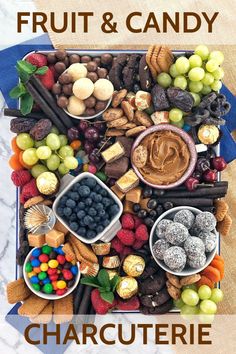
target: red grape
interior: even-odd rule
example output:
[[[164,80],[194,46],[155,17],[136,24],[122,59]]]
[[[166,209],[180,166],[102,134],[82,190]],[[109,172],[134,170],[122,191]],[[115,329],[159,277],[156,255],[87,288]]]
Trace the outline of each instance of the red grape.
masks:
[[[94,127],[88,127],[85,132],[84,135],[85,133],[85,138],[90,141],[92,142],[96,142],[99,138],[99,134],[98,130]]]

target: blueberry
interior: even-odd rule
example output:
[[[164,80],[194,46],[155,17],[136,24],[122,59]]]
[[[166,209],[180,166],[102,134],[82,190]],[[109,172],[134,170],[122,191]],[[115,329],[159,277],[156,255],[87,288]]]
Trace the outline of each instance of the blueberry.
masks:
[[[143,197],[146,198],[150,198],[152,195],[152,188],[150,186],[146,186],[143,190]]]
[[[64,215],[64,211],[63,207],[59,206],[61,207],[58,207],[57,212],[59,216],[63,216]]]
[[[147,215],[147,211],[145,209],[141,209],[138,213],[137,216],[140,218],[145,218]]]
[[[90,216],[96,216],[97,214],[97,212],[95,208],[89,208],[88,213]]]
[[[164,195],[165,193],[165,191],[164,190],[154,189],[153,191],[153,195],[157,196],[155,197],[160,197]]]
[[[104,230],[104,229],[103,225],[98,225],[96,230],[97,230],[98,235],[100,233]]]
[[[101,219],[100,216],[95,216],[94,219],[95,222],[100,222]]]
[[[76,213],[73,213],[71,214],[69,219],[71,220],[69,221],[76,221],[77,219],[77,217]]]
[[[83,236],[87,235],[86,234],[86,229],[83,227],[79,227],[77,231],[78,235]]]
[[[172,202],[168,201],[164,203],[163,206],[165,210],[167,210],[172,209],[174,205],[173,204]]]
[[[99,193],[101,193],[99,192],[103,189],[102,188],[98,183],[94,189],[93,188],[94,192]]]
[[[93,189],[95,186],[96,188],[97,183],[95,179],[96,178],[89,177],[87,178],[86,179],[86,185],[89,187]]]
[[[98,211],[103,210],[103,204],[99,203],[98,203],[94,205],[94,208]]]
[[[77,202],[77,200],[78,202],[80,198],[78,193],[76,192],[72,192],[71,195],[71,199]]]
[[[88,225],[88,228],[91,230],[96,230],[97,228],[97,224],[96,223],[92,223]]]
[[[109,209],[109,214],[112,216],[114,216],[119,213],[119,209],[120,210],[118,205],[116,204],[112,205]]]
[[[139,203],[135,203],[133,206],[133,211],[136,213],[140,211],[141,207]]]
[[[64,215],[68,217],[72,214],[72,212],[71,208],[67,207],[65,208],[64,209]]]
[[[84,201],[86,206],[91,206],[93,204],[93,200],[89,197],[84,200],[86,201]]]
[[[164,210],[162,205],[158,205],[156,209],[158,217],[159,216],[164,212]]]
[[[106,197],[105,196],[102,200],[102,203],[106,209],[109,205],[111,205],[111,199],[110,199]]]
[[[157,206],[157,200],[155,199],[150,199],[147,204],[147,207],[150,209],[155,209]]]
[[[72,229],[70,230],[77,231],[79,226],[78,223],[74,222],[73,222],[69,224],[69,227]]]
[[[76,202],[74,200],[70,199],[68,199],[66,203],[66,206],[73,209],[76,205]]]
[[[87,238],[91,239],[95,237],[96,236],[96,232],[93,230],[88,230],[86,234]]]
[[[106,213],[104,209],[102,209],[98,211],[98,216],[102,217],[103,219],[105,217]]]
[[[146,226],[151,228],[154,224],[154,220],[152,218],[148,217],[147,216],[144,220],[144,222],[146,225]]]
[[[80,186],[79,191],[79,193],[81,197],[88,197],[90,194],[90,188],[88,186],[84,185],[82,186]]]
[[[80,226],[85,227],[86,226],[83,220],[83,219],[79,221]]]
[[[60,204],[65,204],[67,200],[67,197],[64,195],[60,200]]]
[[[86,215],[83,220],[85,225],[89,225],[90,224],[94,222],[92,221],[94,221],[92,217],[88,215]]]
[[[157,216],[157,211],[155,210],[151,210],[149,213],[149,217],[151,217],[154,221],[156,219],[158,215]]]
[[[84,210],[81,210],[77,212],[77,218],[81,220],[82,219],[84,218],[86,214]]]
[[[95,200],[97,194],[93,191],[90,193],[90,198],[93,200]]]
[[[106,197],[108,194],[106,190],[104,189],[102,189],[100,193],[101,196]]]
[[[79,210],[81,210],[85,209],[85,203],[83,202],[79,202],[77,206]]]
[[[80,187],[80,183],[78,181],[74,186],[74,190],[78,192]]]
[[[102,221],[102,226],[103,224],[104,228],[108,226],[110,223],[111,222],[107,219],[106,219]]]
[[[101,195],[100,194],[96,194],[94,198],[94,201],[97,202],[102,202],[102,198],[103,199]]]

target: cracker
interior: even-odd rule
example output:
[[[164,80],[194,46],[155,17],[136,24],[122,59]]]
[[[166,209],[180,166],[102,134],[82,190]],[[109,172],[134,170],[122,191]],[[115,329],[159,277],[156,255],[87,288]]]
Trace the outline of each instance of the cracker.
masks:
[[[132,156],[132,161],[136,167],[141,168],[145,166],[148,158],[148,153],[147,149],[144,145],[140,145],[134,149]]]
[[[161,69],[159,65],[158,58],[159,54],[161,50],[161,46],[159,45],[155,45],[153,49],[153,50],[151,58],[151,63],[155,69],[158,75],[161,71]]]
[[[161,70],[160,72],[168,72],[170,67],[173,62],[173,56],[170,50],[166,46],[162,46],[159,53],[158,58],[158,63]]]
[[[39,315],[48,304],[49,302],[49,300],[41,298],[38,296],[34,294],[31,294],[24,302],[20,308],[18,310],[18,314],[22,316],[33,317],[35,317]]]
[[[136,112],[135,110],[135,120],[140,124],[138,125],[142,125],[148,127],[149,127],[153,125],[153,122],[149,116],[146,112],[137,110]]]
[[[128,119],[124,116],[122,117],[117,119],[109,122],[107,122],[107,127],[110,128],[118,128],[123,125],[127,123],[128,121]]]
[[[42,311],[39,315],[35,317],[31,317],[30,320],[31,322],[36,323],[48,323],[52,320],[53,310],[53,301],[50,301],[48,304]]]
[[[153,79],[156,80],[157,72],[155,68],[154,68],[152,64],[151,59],[153,53],[154,47],[154,45],[150,45],[152,46],[149,46],[146,56],[146,61],[151,72]]]
[[[223,220],[217,223],[217,227],[216,227],[218,232],[223,236],[227,236],[229,234],[232,224],[232,220],[230,216],[228,215],[230,214],[226,214]]]
[[[126,130],[128,130],[136,127],[136,124],[131,122],[129,122],[119,127],[119,129]]]
[[[112,99],[112,106],[113,108],[117,108],[121,103],[126,96],[128,92],[127,91],[126,89],[122,89],[122,90],[114,92]]]
[[[137,136],[139,134],[143,131],[147,129],[146,128],[145,126],[137,126],[137,127],[127,130],[125,134],[128,137]]]
[[[76,256],[74,252],[72,247],[68,241],[67,243],[65,243],[63,247],[62,248],[62,249],[66,256],[67,256],[72,260],[70,261],[74,261],[76,260]]]
[[[98,263],[98,261],[97,257],[92,250],[92,249],[87,246],[74,236],[72,235],[70,235],[70,241],[78,250],[81,256],[85,259],[92,263]]]
[[[131,104],[127,101],[122,101],[121,106],[128,120],[132,122],[134,118],[134,109]]]
[[[124,130],[112,128],[113,129],[108,129],[105,134],[108,137],[116,137],[125,135],[125,134]]]
[[[53,305],[53,319],[54,323],[58,324],[68,322],[72,320],[73,316],[73,296],[74,295],[70,294],[69,295],[63,298],[58,300],[54,300]]]
[[[7,284],[6,293],[7,291],[7,299],[9,304],[13,304],[24,300],[28,298],[32,293],[28,287],[27,286],[23,278],[18,278],[20,279],[11,282]]]
[[[33,197],[29,199],[24,203],[24,207],[25,209],[37,204],[42,203],[44,200],[45,199],[41,196],[36,196],[34,197]]]
[[[215,216],[217,221],[222,221],[226,215],[228,211],[229,207],[228,205],[224,200],[220,199],[219,200],[215,200],[214,205],[216,208]]]

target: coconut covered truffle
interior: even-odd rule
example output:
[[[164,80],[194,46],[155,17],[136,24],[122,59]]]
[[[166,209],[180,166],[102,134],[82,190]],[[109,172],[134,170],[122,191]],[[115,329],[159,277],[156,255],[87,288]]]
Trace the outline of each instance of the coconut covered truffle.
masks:
[[[180,245],[184,242],[185,242],[188,236],[189,236],[188,229],[183,225],[177,222],[174,222],[167,226],[167,227],[165,235],[166,240],[172,244],[173,245]]]
[[[216,220],[213,214],[209,212],[202,212],[196,216],[195,222],[195,226],[201,230],[202,231],[212,231],[216,226]]]
[[[174,217],[174,222],[177,222],[182,224],[188,229],[189,229],[193,226],[195,218],[194,214],[189,210],[185,209],[186,210],[181,210],[176,213]]]
[[[188,265],[192,268],[196,269],[204,267],[204,266],[206,263],[206,257],[205,253],[203,253],[193,257],[188,257],[187,262]]]
[[[84,100],[91,96],[94,90],[94,85],[92,81],[88,78],[82,78],[78,80],[77,80],[74,82],[72,90],[74,95],[78,98],[82,100]]]
[[[156,257],[157,258],[161,260],[165,259],[164,258],[164,254],[166,250],[170,247],[170,244],[164,239],[158,239],[153,246],[153,252]]]
[[[113,84],[110,81],[106,79],[100,79],[96,81],[94,85],[94,90],[93,94],[98,100],[105,101],[111,98],[113,94],[114,90]]]
[[[164,263],[173,271],[177,272],[181,272],[184,268],[186,264],[186,255],[184,250],[183,249],[183,248],[176,246],[172,246],[165,251],[164,256]]]
[[[207,252],[211,252],[215,249],[217,242],[217,237],[215,233],[209,232],[203,232],[199,234],[199,238],[201,238],[205,246],[205,251]]]
[[[165,235],[167,227],[168,226],[173,223],[173,221],[168,219],[162,219],[158,224],[156,228],[156,233],[157,237],[161,239],[161,238],[165,238]]]
[[[205,246],[203,242],[200,238],[193,236],[189,236],[191,237],[188,237],[184,244],[184,248],[187,255],[188,256],[194,257],[205,252]]]
[[[87,70],[86,66],[80,63],[75,63],[71,65],[70,65],[68,69],[67,68],[67,72],[72,78],[72,80],[73,82],[81,78],[85,78],[87,75]]]
[[[74,96],[70,96],[72,97],[69,97],[69,103],[67,107],[68,112],[71,114],[78,116],[82,115],[85,111],[86,107],[83,101],[78,98]]]

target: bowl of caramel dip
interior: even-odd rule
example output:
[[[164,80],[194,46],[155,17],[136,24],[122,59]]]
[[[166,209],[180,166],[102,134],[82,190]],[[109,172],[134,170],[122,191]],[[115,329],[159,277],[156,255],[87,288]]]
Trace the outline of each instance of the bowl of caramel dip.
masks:
[[[168,124],[159,124],[159,125],[149,127],[137,137],[132,147],[131,158],[132,165],[135,172],[144,183],[154,188],[165,189],[169,189],[182,184],[193,173],[197,159],[197,151],[193,140],[185,131],[175,126]]]

